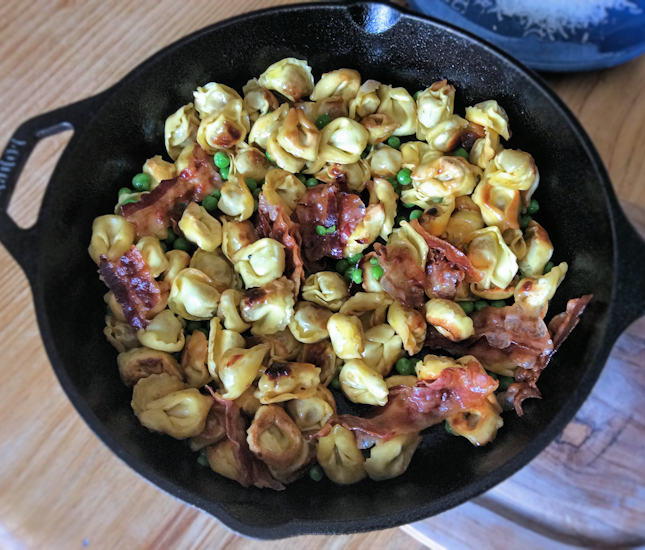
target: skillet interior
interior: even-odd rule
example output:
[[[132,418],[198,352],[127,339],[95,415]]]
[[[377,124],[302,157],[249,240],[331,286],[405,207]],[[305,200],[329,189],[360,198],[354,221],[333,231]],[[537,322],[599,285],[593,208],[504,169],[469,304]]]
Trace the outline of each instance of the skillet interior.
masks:
[[[73,140],[61,159],[47,191],[42,212],[39,271],[33,280],[41,327],[53,364],[66,391],[90,425],[119,456],[160,487],[220,517],[231,527],[248,535],[271,538],[303,533],[360,531],[405,523],[445,510],[499,482],[538,453],[559,431],[588,392],[609,350],[604,348],[608,307],[613,283],[611,230],[604,181],[576,128],[544,90],[504,56],[438,24],[378,4],[313,5],[272,10],[246,16],[204,30],[159,53],[117,86],[97,115]],[[568,261],[571,270],[552,304],[552,312],[561,312],[567,298],[593,291],[595,299],[579,326],[539,381],[545,400],[525,402],[526,416],[504,415],[505,425],[494,443],[478,450],[464,439],[448,436],[440,426],[430,430],[405,476],[379,483],[365,481],[350,488],[302,480],[280,493],[243,488],[200,467],[184,443],[149,433],[138,424],[129,407],[130,393],[119,381],[113,349],[105,342],[101,331],[105,309],[101,297],[105,291],[86,252],[93,217],[112,210],[118,188],[126,184],[147,157],[163,152],[163,122],[168,115],[190,99],[193,88],[211,80],[227,83],[239,90],[249,77],[259,75],[267,65],[287,55],[306,58],[316,75],[339,66],[359,69],[361,75],[415,90],[446,77],[457,87],[457,113],[467,104],[496,97],[509,113],[513,135],[511,146],[533,153],[542,177],[537,196],[542,208],[538,217],[548,230],[555,245],[556,259]]]

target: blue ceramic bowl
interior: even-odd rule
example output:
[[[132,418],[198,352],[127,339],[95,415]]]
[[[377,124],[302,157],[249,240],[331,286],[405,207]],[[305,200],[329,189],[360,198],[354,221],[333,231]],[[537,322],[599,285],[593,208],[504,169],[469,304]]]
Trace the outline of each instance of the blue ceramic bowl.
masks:
[[[537,0],[409,0],[411,8],[470,31],[486,40],[495,44],[534,69],[543,71],[566,72],[608,68],[629,61],[645,52],[645,0]],[[555,6],[560,6],[559,11],[554,13]]]

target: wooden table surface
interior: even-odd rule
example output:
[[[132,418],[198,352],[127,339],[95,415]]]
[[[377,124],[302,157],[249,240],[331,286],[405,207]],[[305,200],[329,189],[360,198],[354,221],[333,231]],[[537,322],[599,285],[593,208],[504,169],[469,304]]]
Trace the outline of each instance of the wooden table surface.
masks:
[[[3,350],[0,400],[0,548],[202,548],[279,548],[283,543],[248,541],[231,533],[216,520],[165,495],[138,477],[103,446],[74,411],[55,379],[38,332],[29,287],[23,274],[5,250],[0,248],[0,340]],[[573,544],[636,544],[645,540],[643,482],[645,471],[642,449],[645,420],[641,407],[634,412],[626,405],[644,398],[645,322],[641,319],[619,340],[599,385],[574,422],[539,458],[515,476],[473,502],[416,525],[365,534],[331,537],[300,537],[288,543],[304,548],[422,548],[408,533],[433,546],[493,548],[515,544],[528,548]],[[0,4],[0,94],[1,100],[0,141],[5,141],[19,123],[32,116],[94,94],[110,86],[153,52],[194,30],[232,15],[283,2],[274,0],[200,1],[186,2],[76,1],[26,2],[6,0]],[[620,197],[632,219],[645,226],[645,139],[645,105],[641,92],[645,76],[645,57],[618,68],[589,74],[549,77],[550,83],[577,114],[602,155]],[[10,213],[24,227],[34,223],[44,188],[67,137],[63,135],[42,141],[31,158],[12,200]],[[629,398],[608,403],[606,385],[627,385]]]

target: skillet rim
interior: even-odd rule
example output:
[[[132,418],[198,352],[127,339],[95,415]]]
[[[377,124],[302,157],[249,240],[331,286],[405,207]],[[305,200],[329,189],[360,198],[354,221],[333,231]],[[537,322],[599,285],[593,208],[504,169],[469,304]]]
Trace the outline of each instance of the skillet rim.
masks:
[[[580,383],[551,421],[513,457],[491,472],[475,479],[460,489],[434,500],[423,506],[416,506],[391,514],[348,520],[312,520],[292,519],[274,526],[250,525],[236,518],[220,502],[203,498],[162,475],[123,448],[93,412],[68,375],[65,365],[58,354],[45,312],[45,297],[42,271],[38,269],[27,275],[31,283],[39,329],[52,367],[66,395],[87,425],[114,454],[146,481],[174,497],[215,517],[231,529],[243,535],[263,539],[276,539],[305,534],[336,534],[362,532],[393,527],[427,518],[456,506],[479,495],[508,478],[536,457],[564,428],[573,417],[591,391],[603,368],[614,343],[611,328],[617,306],[618,223],[616,219],[619,209],[616,197],[603,163],[586,132],[566,105],[535,72],[497,47],[469,32],[429,16],[417,14],[382,0],[370,1],[300,3],[266,8],[241,14],[197,30],[155,52],[117,82],[97,95],[102,101],[86,124],[90,124],[103,110],[105,101],[122,86],[134,80],[144,71],[184,45],[221,28],[246,20],[260,18],[266,14],[333,8],[346,11],[355,6],[378,5],[393,11],[399,18],[406,17],[421,25],[429,25],[467,40],[475,47],[485,50],[497,57],[502,65],[511,66],[525,77],[548,101],[569,126],[585,152],[601,185],[612,232],[611,247],[613,274],[609,306],[606,312],[608,321],[603,331],[602,339],[606,344],[586,367]],[[83,133],[85,125],[75,132],[60,157],[49,181],[55,180]],[[45,207],[50,199],[53,187],[48,185],[42,204],[43,219],[37,222],[37,228],[45,224],[50,211]],[[38,240],[38,252],[45,233],[41,230]]]

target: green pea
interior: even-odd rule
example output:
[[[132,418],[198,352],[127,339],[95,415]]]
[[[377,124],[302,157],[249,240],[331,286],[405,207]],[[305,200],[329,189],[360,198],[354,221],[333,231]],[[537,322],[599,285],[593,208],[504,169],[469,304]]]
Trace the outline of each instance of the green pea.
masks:
[[[356,264],[362,259],[363,255],[362,253],[357,253],[347,258],[351,264]]]
[[[221,196],[221,192],[219,189],[215,189],[210,195],[219,200],[219,199]]]
[[[511,377],[507,376],[499,376],[499,389],[504,390],[506,390],[514,381],[515,380]]]
[[[305,184],[307,180],[307,176],[304,174],[297,174],[296,178],[297,177],[303,184]]]
[[[200,453],[197,459],[197,463],[201,466],[207,467],[208,466],[209,466],[208,460],[205,454],[201,453]]]
[[[535,199],[531,199],[531,200],[527,208],[527,213],[531,215],[536,214],[539,210],[540,207],[538,201]]]
[[[265,154],[266,157],[269,162],[274,162],[273,158],[272,157],[268,151],[266,151]]]
[[[305,185],[308,187],[312,187],[317,185],[320,183],[315,177],[311,177],[306,180]]]
[[[207,210],[211,212],[217,209],[218,201],[219,200],[214,197],[215,196],[209,195],[204,198],[202,202],[202,206]]]
[[[132,183],[133,187],[136,191],[149,191],[151,187],[152,179],[150,175],[146,173],[140,173],[135,175],[132,179]]]
[[[336,231],[336,227],[337,226],[333,225],[328,228],[325,227],[321,225],[317,225],[315,229],[316,233],[321,236],[322,236],[334,233]]]
[[[251,178],[247,178],[246,177],[245,182],[250,191],[257,189],[258,185],[257,181],[255,179]]]
[[[133,192],[130,188],[124,187],[123,187],[118,190],[118,196],[119,198],[124,195],[128,195],[133,193]]]
[[[490,302],[490,305],[493,307],[499,308],[507,306],[505,300],[494,300]]]
[[[369,154],[371,151],[371,145],[367,145],[365,149],[363,151],[361,155],[361,158],[366,158]]]
[[[384,275],[384,271],[382,267],[379,265],[373,265],[375,266],[371,266],[371,274],[374,279],[378,281]]]
[[[402,205],[404,208],[411,209],[416,207],[416,205],[411,203],[402,203]]]
[[[259,206],[259,202],[257,198],[254,198],[254,204],[253,211],[256,212],[258,210]]]
[[[341,274],[344,274],[350,266],[349,262],[345,259],[340,259],[336,264],[336,271]]]
[[[225,167],[220,169],[220,174],[223,180],[228,180],[230,173],[230,167]]]
[[[477,311],[479,311],[485,308],[489,305],[487,301],[485,300],[477,300],[476,302],[475,300],[474,306]]]
[[[324,128],[331,120],[330,114],[324,113],[320,115],[316,119],[315,123],[319,130],[320,129]]]
[[[252,191],[252,194],[254,198],[258,199],[262,191],[261,188],[258,187]]]
[[[530,221],[532,221],[532,217],[531,216],[527,214],[528,215],[521,215],[519,218],[519,224],[521,229],[526,229]]]
[[[121,206],[129,204],[138,202],[138,199],[136,198],[131,198],[126,200],[121,203]]]
[[[341,385],[340,382],[339,377],[337,374],[332,380],[330,384],[334,389],[341,389]]]
[[[550,272],[554,267],[554,263],[552,261],[548,261],[544,268],[544,274],[546,274]]]
[[[379,262],[378,258],[374,257],[373,257],[368,261],[373,265],[379,265]]]
[[[172,245],[172,243],[176,240],[177,236],[174,231],[170,228],[168,228],[167,231],[167,235],[165,240],[168,245]]]
[[[410,220],[414,220],[419,218],[423,215],[423,211],[419,209],[415,209],[417,210],[414,210],[410,213],[409,218]]]
[[[318,482],[322,480],[324,476],[322,469],[317,465],[315,465],[310,468],[309,472],[309,476],[313,481]]]
[[[475,306],[474,302],[470,301],[460,301],[459,304],[466,314],[469,314],[473,312],[475,308]]]
[[[419,96],[422,92],[423,91],[419,90],[417,91],[413,94],[413,98],[416,100],[417,100]]]
[[[415,375],[415,361],[405,358],[400,358],[395,364],[395,370],[401,375]]]
[[[188,241],[184,238],[182,237],[178,237],[174,242],[172,247],[176,250],[180,250],[187,251],[190,249],[190,245]]]
[[[388,145],[393,148],[397,149],[401,146],[401,141],[399,137],[396,136],[392,136],[387,139],[387,145]]]
[[[457,148],[453,153],[454,156],[459,156],[468,160],[469,158],[469,153],[462,147]]]
[[[214,154],[214,165],[221,169],[230,167],[230,159],[228,155],[221,151],[219,151]]]
[[[398,171],[396,178],[397,177],[398,184],[404,185],[408,185],[412,183],[411,174],[411,170],[408,168],[404,168]]]
[[[351,268],[350,278],[353,283],[357,284],[361,284],[363,280],[363,274],[361,269],[359,268]]]

